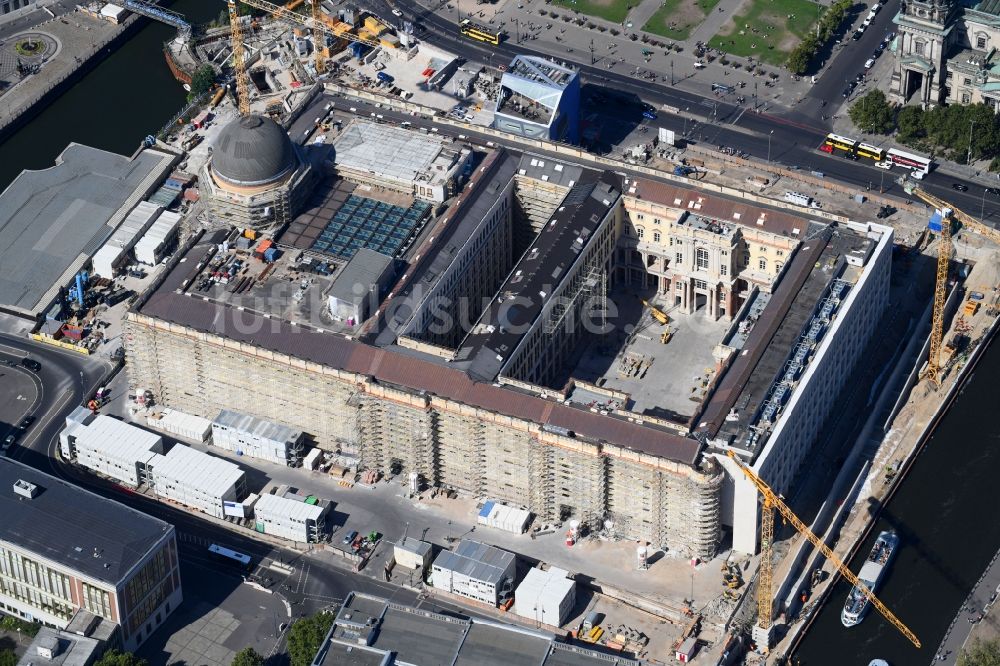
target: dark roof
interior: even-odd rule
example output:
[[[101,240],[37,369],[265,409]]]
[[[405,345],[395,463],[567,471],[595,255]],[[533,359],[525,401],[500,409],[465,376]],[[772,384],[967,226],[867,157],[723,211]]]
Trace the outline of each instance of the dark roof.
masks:
[[[861,234],[844,227],[828,227],[815,237],[804,241],[771,299],[750,332],[742,354],[737,356],[708,405],[699,426],[699,430],[755,457],[767,442],[767,437],[752,438],[750,426],[769,419],[761,413],[770,400],[777,381],[789,371],[789,365],[804,334],[813,336],[813,345],[825,328],[809,331],[833,284],[838,280],[852,281],[845,275],[848,254],[867,254],[874,242]],[[804,352],[798,363],[808,365],[811,354]],[[737,411],[727,418],[733,408]]]
[[[365,666],[383,663],[419,666],[503,666],[529,664],[541,666],[569,666],[574,663],[610,666],[638,666],[638,661],[584,647],[559,643],[552,634],[494,621],[433,613],[369,595],[351,592],[347,597],[314,662],[323,666]]]
[[[487,156],[475,170],[469,181],[437,224],[433,233],[415,253],[418,259],[410,265],[405,275],[393,288],[393,307],[384,311],[379,321],[375,344],[381,346],[392,344],[418,311],[430,302],[432,292],[454,265],[459,252],[485,221],[487,214],[500,198],[506,186],[515,175],[516,159],[504,148],[498,148]],[[420,332],[405,330],[411,334]]]
[[[186,253],[181,253],[187,261],[175,263],[158,288],[150,294],[139,310],[145,315],[335,368],[371,377],[377,381],[445,398],[537,424],[555,426],[572,431],[579,437],[600,442],[606,442],[683,463],[695,464],[700,448],[699,442],[650,425],[633,423],[623,418],[602,415],[493,384],[474,381],[460,370],[393,350],[376,348],[345,337],[276,319],[269,319],[179,291],[180,287],[197,274],[199,264],[214,244],[221,242],[219,233],[204,237]]]
[[[727,416],[746,386],[752,374],[757,370],[762,358],[768,350],[777,331],[784,321],[796,297],[828,243],[830,234],[827,230],[821,237],[805,243],[796,253],[779,283],[770,301],[751,331],[743,348],[745,352],[738,355],[726,372],[705,408],[698,429],[714,437],[722,427]],[[748,418],[756,410],[744,410]],[[763,400],[766,396],[760,395],[757,400]],[[777,370],[770,373],[772,379]]]
[[[369,292],[373,286],[378,288],[388,269],[393,265],[394,261],[392,257],[368,248],[364,247],[358,249],[334,280],[327,294],[345,303],[358,303],[369,297]]]
[[[213,174],[222,181],[239,186],[252,186],[275,182],[293,170],[297,160],[292,142],[283,128],[269,118],[256,115],[250,115],[231,122],[221,130],[214,146],[211,163]]]
[[[147,149],[130,158],[79,144],[70,144],[60,155],[53,167],[36,171],[24,171],[0,194],[0,305],[30,312],[46,307],[57,293],[113,233],[134,203],[129,197],[144,197],[170,166],[174,156]]]
[[[137,563],[174,528],[169,524],[7,458],[0,459],[0,541],[11,544],[88,577],[116,585],[120,583]],[[15,494],[13,486],[20,480],[33,484],[41,490],[34,498],[29,499]]]
[[[572,272],[585,247],[596,237],[596,231],[620,198],[620,182],[613,173],[585,171],[573,186],[517,264],[471,333],[464,340],[456,358],[469,363],[467,371],[474,380],[493,382],[545,307],[560,291],[561,286]]]
[[[808,220],[798,215],[780,210],[758,206],[711,194],[699,189],[694,189],[648,179],[639,178],[630,180],[625,189],[625,195],[670,207],[686,210],[701,216],[750,228],[762,229],[770,233],[801,240],[807,234]]]

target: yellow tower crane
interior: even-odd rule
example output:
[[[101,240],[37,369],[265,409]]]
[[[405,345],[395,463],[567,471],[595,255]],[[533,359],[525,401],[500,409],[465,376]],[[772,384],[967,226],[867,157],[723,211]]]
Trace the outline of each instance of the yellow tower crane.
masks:
[[[244,4],[262,11],[278,19],[308,28],[312,34],[317,73],[322,73],[325,68],[323,57],[325,50],[325,35],[330,35],[338,39],[361,43],[374,48],[382,45],[377,41],[367,39],[351,33],[346,25],[335,28],[328,25],[321,18],[318,0],[310,0],[311,13],[307,16],[292,10],[301,3],[290,2],[283,6],[264,0],[240,0]],[[241,115],[249,115],[249,79],[243,52],[243,32],[238,11],[238,0],[227,0],[232,33],[233,62],[237,87],[238,106]]]
[[[237,100],[239,115],[244,116],[250,115],[249,78],[245,64],[243,48],[242,23],[239,14],[238,4],[236,0],[227,0],[232,35],[231,42],[233,53],[233,62],[237,91]]]
[[[921,643],[914,633],[893,614],[853,572],[835,555],[833,551],[802,522],[771,488],[730,450],[728,455],[757,489],[762,497],[764,510],[762,516],[760,573],[758,579],[757,601],[758,609],[758,625],[769,634],[772,620],[773,604],[771,584],[772,570],[771,552],[773,537],[773,510],[777,510],[787,521],[828,559],[851,584],[855,586],[882,615],[917,647],[921,647]]]
[[[1000,245],[1000,232],[982,223],[943,200],[904,180],[904,189],[935,208],[941,217],[940,244],[938,252],[936,281],[934,294],[932,324],[929,353],[925,375],[936,387],[940,385],[940,350],[943,342],[944,326],[944,310],[947,293],[947,282],[951,251],[952,218],[960,222],[965,229],[984,236]]]

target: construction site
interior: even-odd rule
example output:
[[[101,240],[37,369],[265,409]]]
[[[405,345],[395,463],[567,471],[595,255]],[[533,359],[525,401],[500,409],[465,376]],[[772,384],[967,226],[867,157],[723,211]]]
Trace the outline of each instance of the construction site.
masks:
[[[669,588],[685,631],[678,649],[696,635],[695,582],[683,570],[712,560],[714,596],[709,605],[715,648],[725,648],[724,627],[766,651],[813,608],[807,600],[823,591],[812,546],[823,552],[827,570],[846,575],[841,551],[823,551],[864,496],[865,477],[841,482],[839,464],[817,471],[817,460],[842,461],[853,442],[835,441],[880,395],[887,376],[905,372],[892,416],[924,414],[937,407],[997,320],[996,232],[916,186],[908,189],[930,207],[890,225],[700,184],[628,164],[605,169],[500,140],[474,140],[460,133],[464,123],[485,128],[495,120],[487,100],[500,76],[420,44],[376,16],[304,2],[288,8],[256,0],[246,3],[277,18],[232,17],[231,26],[173,42],[197,63],[212,62],[234,83],[218,89],[197,115],[127,161],[75,145],[48,175],[28,174],[3,194],[14,201],[85,168],[120,180],[114,192],[63,191],[50,203],[61,210],[19,211],[8,229],[32,228],[59,259],[0,286],[3,310],[34,322],[36,336],[88,351],[105,344],[110,307],[125,302],[123,343],[129,387],[146,405],[209,419],[228,409],[301,432],[331,465],[346,494],[355,480],[388,479],[417,497],[456,497],[465,509],[486,498],[530,515],[525,552],[542,560],[545,547],[569,545],[581,573],[599,546],[609,571],[620,558],[634,574],[653,552],[675,557]],[[74,201],[102,207],[88,238],[71,238],[29,223],[35,215],[65,221]],[[873,479],[903,463],[908,445],[898,433],[871,455]],[[353,107],[336,78],[356,93],[392,100],[368,114]],[[458,86],[484,101],[455,105]],[[553,128],[561,99],[538,125]],[[428,501],[424,507],[451,518],[448,507]],[[788,505],[817,516],[807,526]],[[790,527],[775,526],[776,510]]]

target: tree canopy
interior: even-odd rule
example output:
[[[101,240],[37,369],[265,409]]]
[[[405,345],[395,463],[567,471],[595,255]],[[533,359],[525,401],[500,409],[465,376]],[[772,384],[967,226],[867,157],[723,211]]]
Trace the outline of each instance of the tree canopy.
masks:
[[[137,657],[133,654],[128,652],[123,652],[112,649],[105,653],[93,666],[147,666],[147,662],[143,659]]]
[[[251,647],[247,647],[236,653],[231,663],[231,666],[263,666],[265,662],[264,657],[258,653]]]
[[[310,617],[300,619],[293,623],[288,632],[287,643],[291,666],[309,666],[321,646],[326,635],[333,623],[335,616],[331,613],[321,612]]]
[[[194,74],[190,85],[191,89],[188,97],[192,100],[205,93],[215,84],[216,74],[214,68],[207,64],[200,67]]]
[[[876,89],[869,92],[854,103],[849,110],[849,117],[859,130],[881,134],[891,133],[894,127],[894,110],[881,90]]]
[[[15,652],[10,649],[0,650],[0,666],[16,666],[19,660]]]
[[[1000,666],[1000,639],[985,640],[977,639],[970,647],[966,647],[960,654],[957,662],[958,666]]]

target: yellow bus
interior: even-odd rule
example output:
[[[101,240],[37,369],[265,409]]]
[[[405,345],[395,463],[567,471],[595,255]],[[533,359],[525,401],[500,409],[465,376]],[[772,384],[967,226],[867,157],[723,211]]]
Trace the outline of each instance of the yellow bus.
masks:
[[[855,153],[859,156],[868,158],[880,162],[884,161],[886,157],[886,150],[873,145],[864,143],[858,143]]]
[[[473,22],[468,19],[463,19],[460,24],[460,32],[464,35],[478,41],[494,45],[500,45],[501,33],[497,30],[489,28]]]
[[[824,146],[831,148],[850,152],[855,150],[858,143],[856,140],[832,133],[828,134],[824,142]]]

